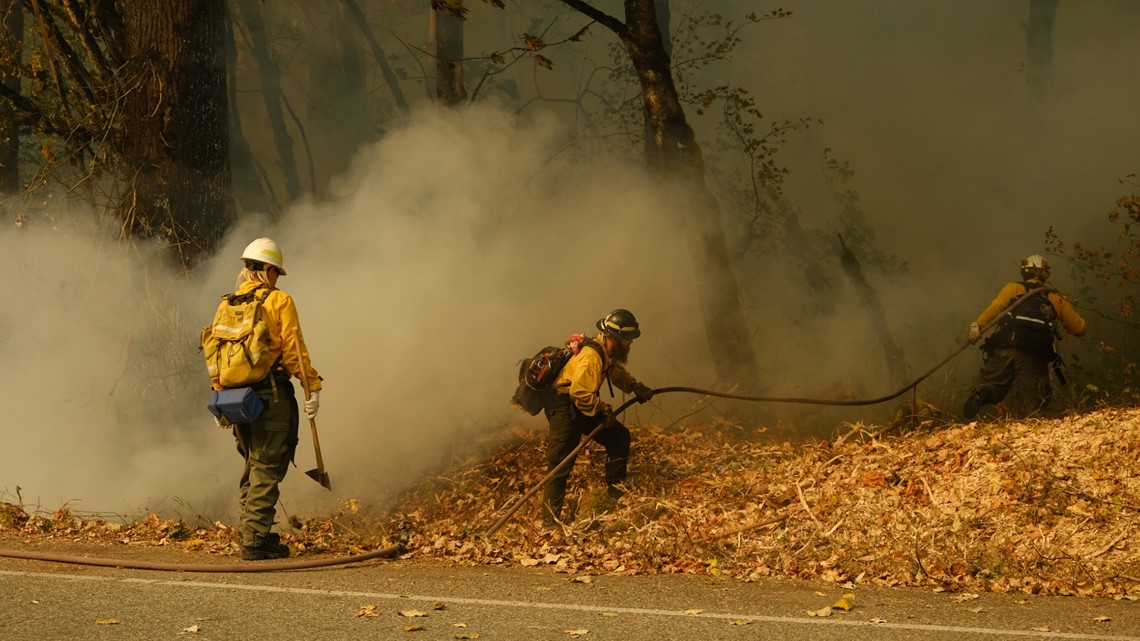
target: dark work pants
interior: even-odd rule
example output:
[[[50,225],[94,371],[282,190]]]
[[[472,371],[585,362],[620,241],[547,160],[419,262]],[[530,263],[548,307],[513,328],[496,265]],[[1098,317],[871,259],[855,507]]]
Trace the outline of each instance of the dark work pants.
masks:
[[[581,414],[573,405],[567,394],[558,393],[545,412],[549,425],[546,448],[548,470],[553,469],[578,446],[583,436],[588,434],[606,419],[602,414],[592,417]],[[629,430],[617,420],[595,434],[593,440],[604,446],[607,456],[605,479],[608,487],[612,488],[626,479],[631,439]],[[570,461],[566,466],[552,477],[545,486],[542,509],[544,519],[551,520],[560,518],[566,492],[567,483],[574,461]]]
[[[1001,402],[1012,392],[1008,406],[1014,416],[1026,416],[1045,410],[1052,398],[1052,390],[1049,375],[1049,365],[1051,357],[1016,348],[995,348],[985,361],[979,373],[977,383],[973,392],[982,406]]]
[[[275,507],[280,494],[279,485],[284,479],[298,442],[299,413],[291,381],[285,379],[276,381],[277,392],[275,401],[272,388],[267,385],[255,387],[258,395],[265,403],[265,409],[259,418],[252,423],[235,425],[233,430],[238,451],[242,456],[245,463],[240,482],[240,504],[241,512],[239,530],[242,546],[257,547],[263,544],[271,529],[275,518]]]

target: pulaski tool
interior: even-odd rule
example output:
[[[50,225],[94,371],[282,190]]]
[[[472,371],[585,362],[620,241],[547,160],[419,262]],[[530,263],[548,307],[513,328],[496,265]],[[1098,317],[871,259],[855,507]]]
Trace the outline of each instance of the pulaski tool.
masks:
[[[325,471],[320,448],[315,418],[309,418],[317,468],[307,471],[306,475],[316,481],[331,492],[331,485],[328,473]],[[299,333],[296,328],[292,328],[295,338],[294,345],[299,365],[300,376],[306,400],[310,394],[309,384],[300,345]]]

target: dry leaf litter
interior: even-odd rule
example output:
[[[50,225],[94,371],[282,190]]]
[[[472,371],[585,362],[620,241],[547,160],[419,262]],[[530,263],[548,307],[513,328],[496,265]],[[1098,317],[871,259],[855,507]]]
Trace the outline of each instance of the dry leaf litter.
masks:
[[[751,580],[767,577],[814,579],[846,585],[915,586],[974,593],[983,591],[1140,598],[1140,409],[1107,409],[1065,419],[956,425],[889,436],[873,426],[849,424],[835,440],[796,444],[765,442],[729,424],[709,424],[668,431],[649,425],[635,426],[627,494],[615,503],[602,487],[604,453],[598,445],[587,446],[572,473],[565,526],[546,527],[539,518],[537,497],[531,499],[496,533],[488,537],[485,530],[545,474],[542,430],[514,428],[491,449],[405,491],[384,510],[372,510],[351,499],[334,515],[302,521],[293,518],[282,536],[298,556],[321,553],[354,554],[397,542],[405,546],[404,558],[436,558],[458,563],[536,566],[585,578],[593,574],[696,573]],[[0,533],[181,548],[236,555],[236,532],[221,522],[197,526],[153,515],[121,523],[75,516],[65,507],[49,516],[0,502]]]

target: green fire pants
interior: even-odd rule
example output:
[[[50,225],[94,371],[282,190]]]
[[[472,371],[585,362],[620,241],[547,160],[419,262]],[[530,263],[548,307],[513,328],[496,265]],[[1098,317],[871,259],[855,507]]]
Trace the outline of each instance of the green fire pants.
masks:
[[[235,425],[233,429],[237,448],[245,463],[240,482],[240,506],[241,512],[239,530],[242,545],[246,547],[260,547],[269,534],[275,518],[275,507],[280,494],[279,485],[284,479],[294,455],[298,439],[299,412],[291,381],[279,379],[276,384],[276,401],[271,386],[256,387],[258,396],[265,402],[265,409],[259,418],[252,423]]]

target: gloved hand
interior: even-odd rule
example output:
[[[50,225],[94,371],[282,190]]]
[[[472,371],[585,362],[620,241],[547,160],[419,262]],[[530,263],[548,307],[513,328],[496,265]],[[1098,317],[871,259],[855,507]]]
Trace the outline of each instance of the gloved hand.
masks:
[[[308,400],[304,401],[304,410],[308,419],[314,419],[318,412],[319,406],[319,391],[312,391],[309,396]]]
[[[225,420],[220,417],[214,417],[215,421],[216,427],[226,429],[232,427],[229,421]]]
[[[968,334],[968,338],[971,343],[977,341],[981,334],[979,326],[977,322],[973,322],[969,327]]]
[[[604,418],[607,423],[612,422],[615,418],[613,408],[608,404],[603,402],[599,404],[597,415],[604,417]]]
[[[633,387],[633,392],[639,403],[644,403],[652,399],[654,394],[654,390],[645,384],[639,383]]]

